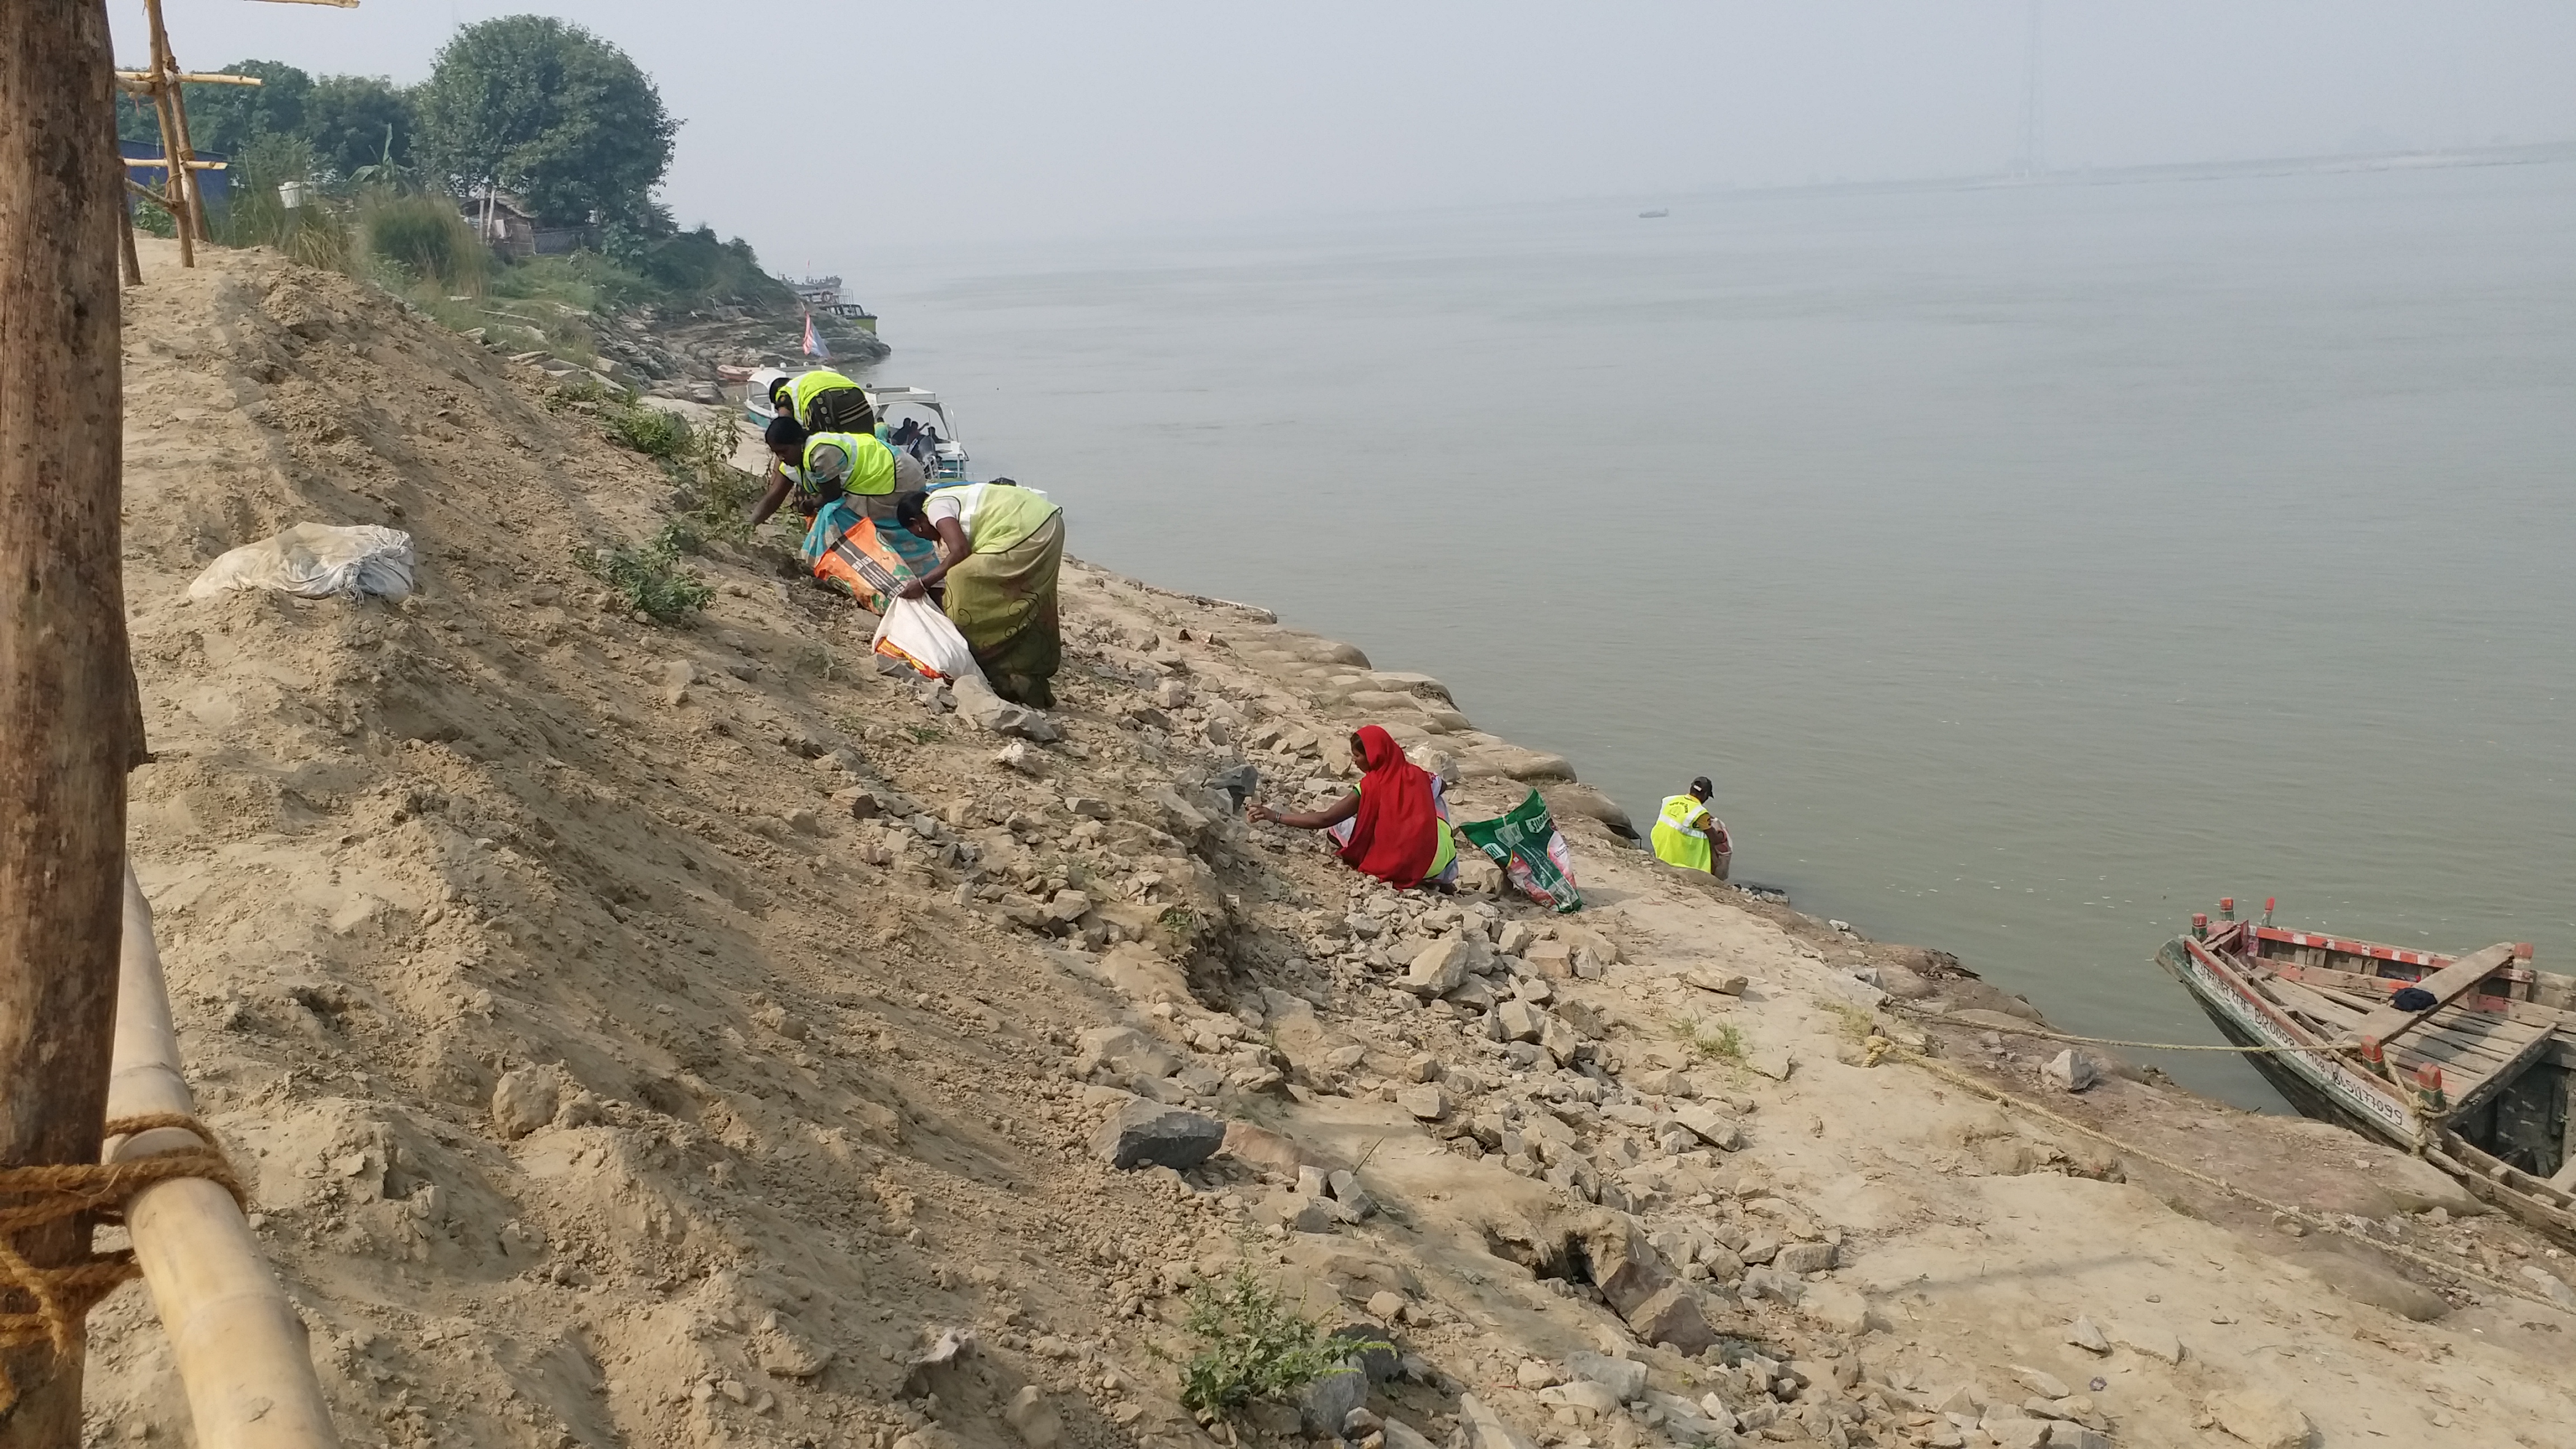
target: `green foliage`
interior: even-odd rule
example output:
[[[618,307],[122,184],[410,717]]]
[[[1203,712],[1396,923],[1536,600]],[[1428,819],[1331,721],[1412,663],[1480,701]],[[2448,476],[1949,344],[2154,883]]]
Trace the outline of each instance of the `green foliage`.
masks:
[[[1712,1029],[1705,1029],[1697,1022],[1685,1019],[1673,1023],[1674,1034],[1684,1040],[1695,1054],[1706,1059],[1741,1065],[1748,1049],[1740,1030],[1732,1023],[1721,1023]]]
[[[720,302],[782,303],[790,298],[789,290],[761,267],[749,243],[739,238],[720,243],[713,229],[703,225],[695,230],[655,238],[625,227],[608,228],[602,246],[610,258],[650,282],[656,290],[674,298]]]
[[[612,441],[657,460],[676,463],[691,446],[691,431],[686,422],[675,413],[640,403],[630,403],[603,411],[602,421]]]
[[[493,292],[500,296],[557,303],[588,314],[610,311],[655,301],[655,290],[639,276],[596,252],[583,251],[565,255],[532,257],[515,263],[494,277]]]
[[[274,61],[244,60],[224,67],[218,73],[260,77],[260,87],[201,83],[181,85],[191,146],[198,152],[241,158],[263,137],[303,137],[306,105],[313,87],[312,76],[298,67]],[[143,110],[152,113],[147,97]],[[147,134],[157,140],[157,128]]]
[[[250,141],[233,167],[233,192],[218,234],[226,244],[239,247],[274,246],[304,265],[337,269],[348,263],[350,251],[350,227],[339,211],[327,204],[316,185],[311,146],[299,136],[285,132],[264,132]],[[291,208],[284,204],[280,186],[298,182],[305,186],[305,205]]]
[[[713,590],[700,579],[679,569],[680,532],[669,525],[643,544],[617,544],[604,553],[587,545],[574,550],[574,564],[606,583],[629,608],[665,624],[678,624],[704,608],[713,599]]]
[[[595,210],[603,220],[632,222],[652,215],[649,195],[669,167],[676,128],[651,81],[622,51],[581,28],[547,16],[519,15],[464,26],[438,54],[430,77],[416,94],[420,149],[425,163],[464,193],[492,185],[517,190],[545,219],[580,223]]]
[[[903,726],[904,731],[916,744],[926,744],[938,742],[944,738],[943,732],[936,727],[916,724]]]
[[[1231,1416],[1256,1399],[1287,1400],[1308,1384],[1335,1372],[1350,1371],[1346,1362],[1360,1352],[1391,1347],[1383,1342],[1362,1342],[1330,1338],[1316,1322],[1296,1312],[1246,1264],[1239,1264],[1225,1283],[1201,1283],[1189,1296],[1186,1328],[1204,1347],[1181,1366],[1181,1403],[1205,1415]]]
[[[410,174],[415,126],[408,94],[383,77],[336,75],[316,78],[305,100],[302,133],[313,148],[318,168],[354,184],[403,187],[416,181]],[[368,168],[392,168],[362,176]]]
[[[1175,906],[1166,909],[1156,917],[1160,923],[1176,935],[1186,938],[1195,936],[1199,923],[1196,913],[1186,908]]]
[[[134,223],[138,232],[166,239],[176,238],[177,226],[173,214],[158,205],[135,198],[132,203]]]
[[[692,518],[708,536],[736,543],[748,542],[754,532],[748,521],[749,510],[764,489],[761,478],[734,467],[731,460],[737,446],[738,430],[730,416],[709,422],[692,433],[690,442],[677,461],[692,476],[701,501]]]
[[[181,86],[192,146],[202,155],[210,153],[238,160],[263,137],[294,136],[311,144],[314,172],[326,180],[347,180],[362,167],[382,161],[389,146],[393,162],[409,163],[414,127],[407,92],[382,77],[335,75],[314,77],[297,67],[273,61],[245,60],[224,67],[217,73],[256,76],[264,82],[258,87],[198,83]],[[118,139],[159,146],[158,114],[149,97],[119,91],[116,100]]]
[[[400,266],[409,276],[431,284],[445,294],[476,295],[483,291],[493,264],[490,253],[450,198],[434,194],[371,192],[359,206],[359,227],[368,252]]]
[[[115,93],[115,109],[118,140],[142,143],[157,147],[160,139],[157,111],[150,97],[128,92],[120,86]]]

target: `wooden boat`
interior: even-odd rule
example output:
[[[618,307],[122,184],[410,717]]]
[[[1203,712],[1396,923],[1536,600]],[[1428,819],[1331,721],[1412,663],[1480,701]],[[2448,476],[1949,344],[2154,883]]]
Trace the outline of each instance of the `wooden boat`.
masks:
[[[2236,1045],[2303,1049],[2249,1054],[2248,1058],[2301,1112],[2379,1136],[2443,1168],[2481,1199],[2551,1233],[2576,1242],[2576,978],[2534,969],[2530,945],[2505,943],[2457,957],[2273,926],[2268,901],[2261,921],[2237,919],[2229,899],[2214,923],[2204,914],[2158,952],[2158,960],[2195,998],[2223,1033]]]

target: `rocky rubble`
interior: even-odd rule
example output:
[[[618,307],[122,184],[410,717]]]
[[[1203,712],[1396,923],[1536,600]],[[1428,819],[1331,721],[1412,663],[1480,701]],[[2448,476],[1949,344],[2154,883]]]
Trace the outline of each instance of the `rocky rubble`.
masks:
[[[593,354],[586,360],[568,359],[543,350],[511,353],[512,363],[534,367],[556,383],[587,383],[712,406],[726,402],[720,369],[802,366],[802,310],[715,303],[681,313],[651,306],[601,314],[581,313],[557,303],[528,303],[553,309],[553,321],[578,320],[590,333]],[[816,318],[837,365],[847,369],[869,366],[891,355],[892,348],[873,333],[836,318]],[[544,322],[533,317],[521,319],[543,331]]]
[[[2175,1445],[2392,1432],[2423,1446],[2570,1445],[2562,1313],[2532,1298],[2400,1279],[2401,1263],[2336,1254],[2072,1134],[2058,1136],[1866,1046],[1873,1035],[2225,1175],[2487,1272],[2566,1277],[2569,1261],[2355,1138],[2220,1110],[2110,1063],[2079,1097],[2046,1085],[2055,1045],[2003,1032],[2036,1014],[1934,953],[1884,944],[1652,864],[1551,757],[1476,730],[1442,685],[1236,606],[1069,565],[1059,709],[1016,721],[868,667],[859,611],[713,559],[714,604],[695,628],[662,631],[611,610],[565,561],[578,541],[654,527],[651,480],[516,374],[346,283],[239,253],[192,273],[149,261],[130,302],[130,386],[167,402],[128,434],[129,599],[155,761],[135,777],[134,836],[201,1105],[253,1182],[258,1229],[304,1312],[351,1444],[1059,1446],[1347,1443],[1358,1449],[1650,1449],[1702,1445]],[[1490,868],[1456,896],[1397,893],[1351,877],[1307,836],[1244,822],[1244,799],[1322,801],[1348,787],[1339,740],[1360,720],[1387,722],[1473,817],[1548,792],[1574,844],[1591,909],[1565,917],[1499,894]],[[1353,1344],[1358,1368],[1227,1424],[1178,1405],[1190,1293],[1246,1266]],[[179,599],[188,576],[220,549],[304,517],[414,529],[423,587],[408,604]],[[184,1417],[149,1310],[131,1293],[94,1314],[92,1443],[178,1442]],[[2376,1305],[2385,1279],[2436,1297],[2424,1321]]]

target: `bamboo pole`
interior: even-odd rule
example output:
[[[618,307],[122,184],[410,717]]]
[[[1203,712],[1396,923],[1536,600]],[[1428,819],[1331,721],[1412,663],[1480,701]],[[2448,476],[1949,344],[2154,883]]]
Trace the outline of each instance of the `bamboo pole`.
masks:
[[[265,83],[261,78],[227,73],[207,73],[179,72],[169,78],[179,82],[203,84],[225,84],[258,87]],[[148,89],[154,78],[153,72],[119,70],[116,75],[123,88],[138,92]]]
[[[160,27],[157,0],[151,4],[151,53],[154,77],[151,92],[163,141],[163,156],[165,161],[180,154],[177,140],[179,125],[176,116],[179,100],[174,88],[165,84],[162,78],[170,66],[165,66],[166,42]],[[185,167],[165,165],[164,208],[171,213],[180,245],[182,268],[195,267],[194,240],[184,184]]]
[[[121,393],[112,63],[104,0],[10,5],[0,26],[0,1165],[96,1163],[107,1087],[125,812],[124,777],[142,749],[122,608],[120,540]],[[20,1398],[0,1424],[0,1449],[73,1449],[80,1443],[82,1347],[76,1337],[68,1355],[41,1343],[0,1353]],[[76,1217],[17,1235],[15,1248],[37,1267],[62,1267],[87,1256],[90,1224]]]
[[[337,1449],[338,1441],[310,1356],[305,1325],[267,1265],[240,1208],[223,1188],[202,1178],[181,1178],[145,1188],[128,1201],[126,1217],[135,1251],[162,1320],[190,1407],[198,1449]],[[193,1098],[183,1074],[149,907],[129,865],[124,874],[121,957],[108,1116],[112,1118],[194,1113]],[[105,1160],[117,1162],[200,1146],[193,1133],[162,1127],[111,1142]]]
[[[139,285],[142,280],[134,229],[131,200],[120,194],[117,209],[119,225],[119,253],[123,285],[129,286]],[[123,187],[132,188],[134,183],[119,168],[117,175]]]
[[[160,0],[145,0],[155,75],[156,99],[164,105],[165,156],[176,160],[168,172],[174,192],[183,203],[182,234],[193,224],[196,240],[211,241],[201,189],[194,174],[197,169],[186,116],[183,94],[176,78],[181,74],[164,25]]]

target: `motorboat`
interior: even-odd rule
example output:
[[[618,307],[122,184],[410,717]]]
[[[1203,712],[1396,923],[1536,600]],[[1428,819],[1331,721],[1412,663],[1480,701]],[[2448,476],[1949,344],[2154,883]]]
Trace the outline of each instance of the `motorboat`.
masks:
[[[958,440],[946,406],[934,391],[904,385],[861,383],[879,419],[878,435],[891,446],[913,452],[935,484],[967,481],[968,453]],[[811,369],[790,370],[772,367],[752,371],[745,381],[744,418],[757,430],[765,430],[776,414],[768,396],[775,383],[798,376]]]

